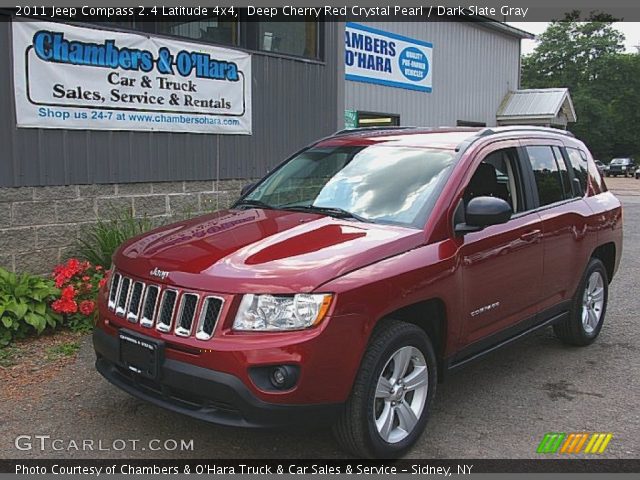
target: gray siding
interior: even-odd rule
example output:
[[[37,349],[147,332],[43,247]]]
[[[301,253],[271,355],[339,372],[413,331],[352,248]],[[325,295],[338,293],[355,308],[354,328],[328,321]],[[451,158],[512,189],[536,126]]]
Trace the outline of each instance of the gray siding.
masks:
[[[367,26],[433,43],[433,92],[427,93],[350,81],[346,81],[345,109],[400,114],[401,125],[432,126],[454,126],[457,120],[484,122],[489,126],[496,125],[496,112],[507,91],[518,89],[519,73],[520,40],[470,22],[417,22],[393,23],[368,22]]]
[[[336,101],[338,82],[344,81],[335,75],[338,58],[337,40],[342,40],[337,23],[325,23],[325,64],[313,63],[260,54],[253,54],[253,136],[239,136],[176,133],[54,130],[16,128],[11,55],[11,28],[5,17],[0,16],[0,186],[20,186],[221,179],[260,177],[271,167],[306,144],[337,129],[342,114]]]

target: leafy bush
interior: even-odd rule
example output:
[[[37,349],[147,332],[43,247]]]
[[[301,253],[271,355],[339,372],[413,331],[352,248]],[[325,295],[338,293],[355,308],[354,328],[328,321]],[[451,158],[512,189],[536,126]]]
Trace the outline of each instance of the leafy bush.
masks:
[[[106,282],[106,273],[102,265],[93,265],[88,261],[81,262],[77,259],[71,258],[67,263],[59,265],[54,268],[53,275],[55,282],[55,286],[61,289],[58,297],[52,302],[51,307],[56,313],[64,315],[66,325],[74,331],[88,331],[93,327],[97,313],[97,301],[99,290]]]
[[[0,268],[0,346],[6,346],[15,338],[22,338],[30,333],[41,333],[47,326],[54,328],[62,323],[63,319],[61,315],[50,310],[47,305],[60,293],[52,281],[39,276],[27,274],[17,275]]]
[[[94,265],[99,265],[107,267],[111,264],[111,259],[116,249],[124,242],[130,238],[150,230],[155,226],[152,220],[147,217],[138,218],[133,216],[131,209],[127,209],[119,212],[115,211],[110,219],[102,219],[85,230],[78,241],[77,248],[80,257],[90,262]]]

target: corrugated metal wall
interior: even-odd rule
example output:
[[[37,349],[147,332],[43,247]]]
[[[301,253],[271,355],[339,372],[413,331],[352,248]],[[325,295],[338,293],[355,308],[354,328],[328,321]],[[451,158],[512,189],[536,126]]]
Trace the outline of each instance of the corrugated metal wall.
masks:
[[[342,40],[337,23],[325,23],[325,65],[258,54],[253,54],[253,136],[242,136],[175,133],[53,130],[16,128],[11,55],[11,24],[0,15],[0,186],[27,186],[213,179],[252,178],[261,176],[271,167],[311,141],[333,132],[340,127],[337,97],[338,82],[343,82],[336,76],[339,49],[335,43]]]
[[[519,70],[520,40],[486,28],[481,25],[470,22],[368,22],[366,26],[433,43],[433,91],[428,93],[350,81],[346,82],[345,109],[400,114],[401,125],[432,126],[456,125],[457,120],[483,122],[490,126],[496,123],[495,113],[508,90],[518,88]]]

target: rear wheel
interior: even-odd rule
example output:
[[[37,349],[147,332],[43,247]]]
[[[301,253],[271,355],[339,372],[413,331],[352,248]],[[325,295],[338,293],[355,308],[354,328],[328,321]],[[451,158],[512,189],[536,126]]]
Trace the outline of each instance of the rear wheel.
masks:
[[[376,330],[366,351],[351,394],[344,411],[334,428],[336,439],[344,449],[361,458],[395,458],[401,456],[412,447],[424,430],[437,383],[437,369],[434,351],[430,340],[423,330],[414,325],[390,319]]]
[[[592,258],[589,263],[581,281],[573,301],[572,309],[568,317],[554,326],[554,332],[561,341],[568,344],[582,346],[592,343],[598,335],[604,322],[608,297],[608,279],[606,270],[600,259]]]

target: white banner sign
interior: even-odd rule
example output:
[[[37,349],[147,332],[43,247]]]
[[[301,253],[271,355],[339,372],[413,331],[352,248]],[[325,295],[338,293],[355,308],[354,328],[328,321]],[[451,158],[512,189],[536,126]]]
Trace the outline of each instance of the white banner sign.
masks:
[[[69,129],[171,131],[223,134],[251,134],[251,56],[241,51],[142,35],[91,28],[85,28],[56,23],[29,21],[13,21],[13,52],[17,127],[58,128]]]
[[[396,34],[353,23],[347,23],[345,30],[345,76],[347,80],[356,81],[427,92],[432,92],[432,56],[433,44],[413,39]]]

